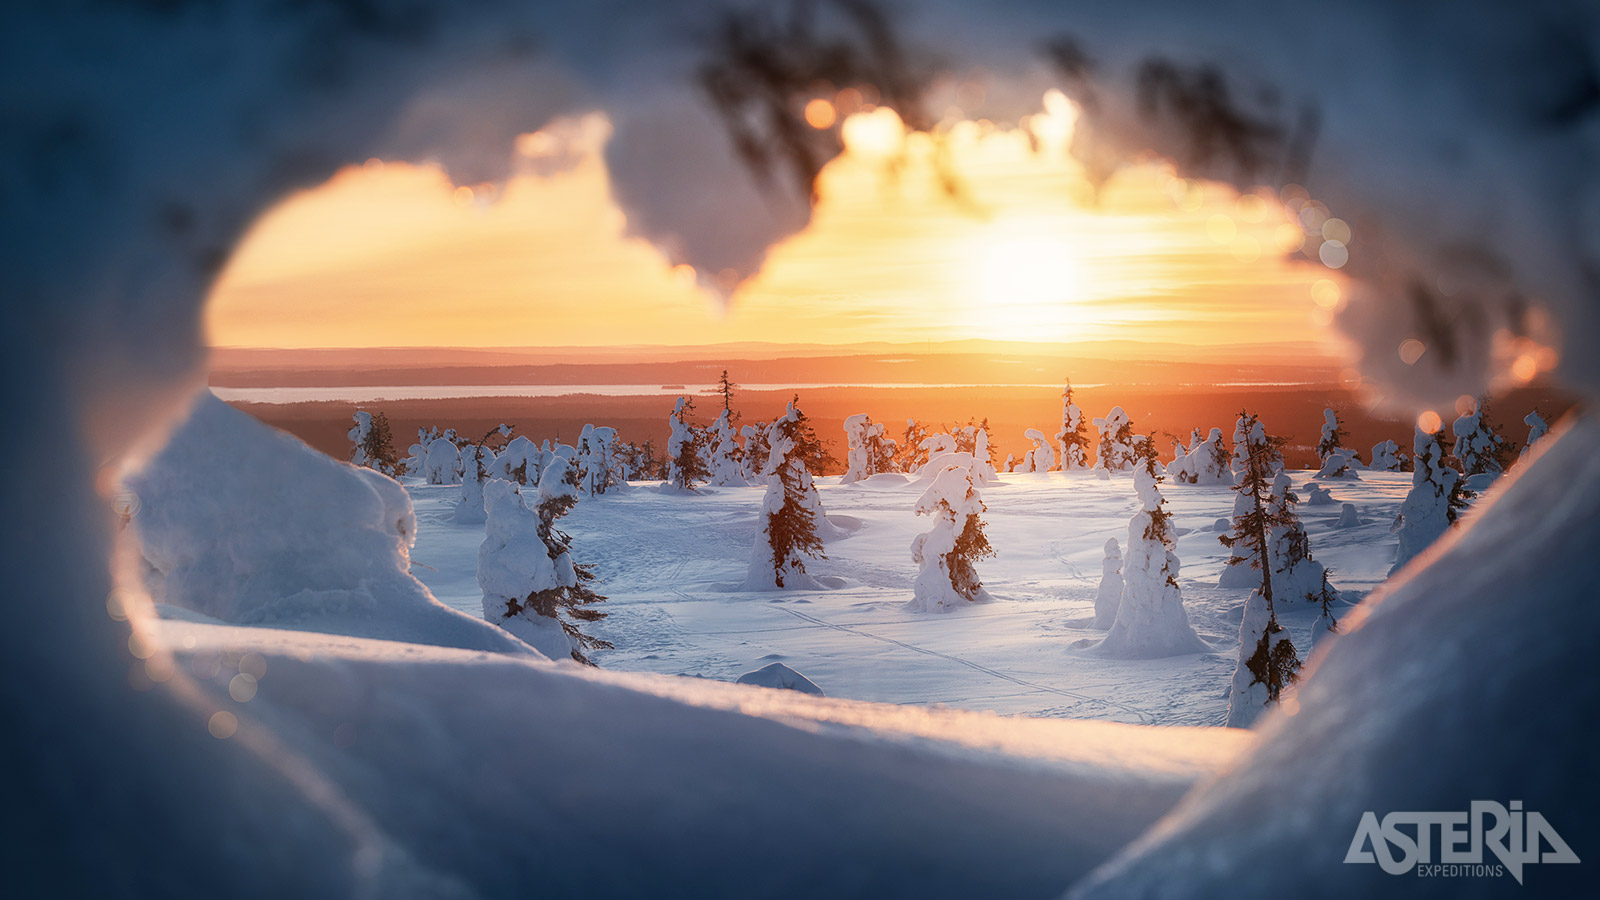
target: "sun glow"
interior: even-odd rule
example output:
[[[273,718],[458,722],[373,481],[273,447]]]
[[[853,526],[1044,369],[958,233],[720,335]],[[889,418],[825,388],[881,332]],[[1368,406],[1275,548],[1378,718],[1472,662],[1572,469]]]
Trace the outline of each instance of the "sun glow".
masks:
[[[504,185],[453,185],[438,168],[370,161],[284,203],[259,222],[225,272],[208,308],[211,342],[224,346],[536,346],[777,341],[828,344],[984,339],[1041,342],[1119,339],[1211,344],[1310,338],[1337,306],[1338,276],[1320,265],[1289,263],[1282,253],[1351,236],[1307,200],[1293,219],[1274,195],[1183,179],[1159,161],[1129,166],[1096,185],[1066,150],[1079,112],[1059,91],[1044,95],[1040,110],[1012,124],[952,118],[932,133],[909,131],[894,110],[865,104],[845,91],[806,110],[811,125],[838,128],[846,150],[821,170],[811,224],[772,248],[760,272],[742,284],[716,273],[708,281],[733,292],[726,306],[702,289],[708,278],[627,231],[627,219],[613,197],[604,151],[612,129],[603,114],[558,122],[515,143],[524,170]]]

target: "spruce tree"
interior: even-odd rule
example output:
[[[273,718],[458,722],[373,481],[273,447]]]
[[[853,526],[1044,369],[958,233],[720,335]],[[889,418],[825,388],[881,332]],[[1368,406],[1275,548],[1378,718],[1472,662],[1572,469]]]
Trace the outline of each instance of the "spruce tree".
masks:
[[[752,553],[746,587],[753,590],[791,588],[816,589],[822,586],[806,571],[805,561],[826,559],[819,531],[823,510],[806,461],[806,445],[816,439],[804,414],[791,401],[784,415],[774,422],[768,432],[767,441],[771,449],[763,473],[767,480],[767,490],[763,500],[760,527]]]
[[[1085,433],[1085,421],[1082,411],[1074,402],[1072,385],[1068,379],[1062,395],[1062,414],[1061,429],[1055,434],[1059,456],[1058,465],[1060,470],[1065,471],[1088,468],[1088,440]]]
[[[928,435],[926,427],[913,418],[908,418],[902,437],[898,444],[894,466],[896,470],[903,473],[914,474],[928,462],[928,454],[921,446]]]
[[[571,554],[572,538],[556,525],[578,502],[579,473],[558,456],[540,479],[537,502],[538,532],[556,572],[556,585],[531,593],[522,603],[534,613],[556,619],[572,644],[571,659],[586,665],[594,665],[586,651],[613,648],[611,643],[582,633],[579,623],[592,623],[605,619],[608,614],[594,606],[607,599],[592,588],[597,579],[592,564],[575,563]],[[522,610],[508,608],[508,617]]]
[[[718,391],[724,401],[724,412],[729,414],[731,420],[736,421],[738,417],[731,409],[731,398],[738,385],[730,381],[728,370],[724,369],[718,383]]]
[[[697,483],[705,481],[709,473],[703,457],[700,445],[701,441],[689,420],[694,410],[693,398],[679,397],[669,420],[671,430],[667,447],[667,480],[672,486],[684,491],[692,491]]]
[[[1348,436],[1348,432],[1343,429],[1336,413],[1332,408],[1325,408],[1324,413],[1324,420],[1317,450],[1320,463],[1326,464],[1331,454],[1342,449],[1342,440]]]
[[[1244,500],[1244,511],[1235,518],[1232,531],[1219,539],[1238,556],[1241,548],[1248,554],[1251,568],[1261,571],[1259,582],[1247,604],[1241,627],[1240,665],[1234,676],[1228,724],[1243,727],[1251,723],[1265,705],[1279,702],[1283,690],[1298,677],[1300,661],[1287,633],[1276,620],[1271,563],[1273,532],[1294,524],[1286,504],[1273,504],[1271,494],[1276,475],[1282,439],[1265,435],[1256,417],[1251,414],[1240,429],[1246,437],[1242,459],[1236,446],[1235,458],[1243,463],[1235,489]]]

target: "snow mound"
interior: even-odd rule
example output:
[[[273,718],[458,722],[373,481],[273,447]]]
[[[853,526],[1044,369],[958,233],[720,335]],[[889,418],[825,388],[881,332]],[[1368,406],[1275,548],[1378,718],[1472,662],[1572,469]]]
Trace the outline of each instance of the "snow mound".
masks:
[[[1340,515],[1334,527],[1342,529],[1357,527],[1364,524],[1360,518],[1355,504],[1347,502],[1342,504]]]
[[[141,508],[133,523],[145,565],[146,583],[154,600],[233,624],[274,626],[496,652],[529,653],[529,648],[500,630],[441,605],[409,572],[409,551],[416,529],[409,498],[396,482],[374,471],[333,460],[206,393],[199,397],[187,422],[173,435],[169,445],[144,468],[126,479],[126,487],[140,497]]]
[[[826,696],[816,684],[799,672],[780,662],[774,662],[764,667],[739,676],[735,683],[777,689],[786,689],[819,696]]]
[[[911,482],[905,474],[886,472],[870,476],[856,483],[862,485],[874,487],[891,487],[902,486]]]

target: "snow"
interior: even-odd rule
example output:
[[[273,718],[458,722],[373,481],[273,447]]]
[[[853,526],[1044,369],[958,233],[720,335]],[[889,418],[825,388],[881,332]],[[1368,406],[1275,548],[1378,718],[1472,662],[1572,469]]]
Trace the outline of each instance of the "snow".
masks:
[[[1550,427],[1538,411],[1534,410],[1524,417],[1524,424],[1528,426],[1529,433],[1519,457],[1524,457],[1532,450],[1533,446],[1547,434]]]
[[[1032,442],[1032,447],[1024,456],[1014,471],[1025,473],[1038,472],[1043,473],[1055,469],[1055,454],[1046,435],[1038,429],[1030,428],[1024,431],[1025,438]]]
[[[491,471],[492,477],[525,485],[537,485],[544,465],[544,454],[534,442],[527,437],[520,435],[512,438],[495,458]]]
[[[941,455],[930,462],[927,469],[936,472],[915,505],[916,515],[931,517],[932,527],[911,541],[911,556],[919,567],[908,609],[924,612],[944,613],[992,600],[973,570],[974,558],[971,551],[958,547],[958,541],[980,521],[985,508],[979,489],[989,465],[973,454],[954,452]]]
[[[1398,572],[1441,537],[1454,521],[1454,514],[1449,505],[1451,495],[1460,477],[1460,473],[1443,462],[1443,450],[1435,435],[1418,427],[1415,432],[1413,460],[1412,487],[1400,509],[1399,541],[1392,571]]]
[[[1315,893],[1328,896],[1366,896],[1430,888],[1437,896],[1494,895],[1517,888],[1507,880],[1391,878],[1373,866],[1341,865],[1356,824],[1365,810],[1463,810],[1470,798],[1518,798],[1545,817],[1574,849],[1595,837],[1592,809],[1599,798],[1588,745],[1573,735],[1572,717],[1600,707],[1600,681],[1593,676],[1592,644],[1600,619],[1589,572],[1570,566],[1600,539],[1600,460],[1591,451],[1600,436],[1600,422],[1588,415],[1555,432],[1536,465],[1516,468],[1477,504],[1468,524],[1438,542],[1399,578],[1386,584],[1340,620],[1341,633],[1311,656],[1296,695],[1258,724],[1261,740],[1219,778],[1198,789],[1157,828],[1073,891],[1072,898],[1168,897],[1176,884],[1191,896],[1264,896],[1282,893],[1286,879],[1315,879]],[[1592,876],[1581,866],[1542,865],[1525,867],[1526,891],[1551,896],[1582,896],[1592,892]]]
[[[1180,570],[1170,520],[1164,520],[1164,499],[1159,491],[1157,477],[1142,466],[1134,471],[1134,486],[1140,507],[1127,525],[1127,546],[1123,568],[1123,592],[1115,620],[1104,640],[1090,648],[1096,655],[1126,659],[1147,659],[1210,652],[1212,648],[1195,634],[1185,610],[1177,577]]]
[[[456,521],[463,524],[482,524],[486,518],[484,484],[490,477],[494,462],[494,454],[479,442],[462,448],[460,458],[462,469],[460,482],[462,487],[454,514]]]
[[[198,397],[192,415],[161,454],[125,483],[139,498],[139,511],[133,522],[145,580],[153,600],[228,623],[291,628],[510,653],[526,653],[528,649],[496,629],[441,604],[408,572],[416,521],[404,489],[381,473],[335,461],[206,393]]]
[[[747,479],[744,473],[744,452],[739,443],[739,430],[733,426],[729,410],[723,409],[707,433],[707,440],[711,450],[711,459],[708,467],[710,472],[708,483],[714,486],[735,486],[747,484]]]
[[[1368,469],[1382,471],[1401,471],[1404,461],[1398,445],[1392,440],[1383,440],[1373,446]]]
[[[486,492],[488,511],[484,538],[477,556],[477,580],[482,593],[482,611],[485,620],[504,629],[552,660],[567,659],[574,647],[555,617],[540,614],[522,605],[534,592],[553,589],[561,583],[555,562],[539,532],[539,517],[529,508],[514,483],[495,479]]]
[[[1115,622],[1124,586],[1122,575],[1122,559],[1120,550],[1115,537],[1106,539],[1102,564],[1102,573],[1094,604],[1094,617],[1091,627],[1098,629],[1110,629]]]
[[[423,474],[430,484],[461,484],[463,468],[460,452],[451,436],[441,436],[434,439],[429,443],[423,465]]]
[[[824,692],[815,684],[799,672],[780,662],[775,662],[761,668],[739,676],[735,683],[778,689],[785,689],[818,696],[825,696]]]
[[[1341,509],[1339,517],[1335,524],[1336,528],[1345,529],[1358,527],[1364,523],[1358,514],[1357,508],[1354,503],[1345,502],[1341,505]]]

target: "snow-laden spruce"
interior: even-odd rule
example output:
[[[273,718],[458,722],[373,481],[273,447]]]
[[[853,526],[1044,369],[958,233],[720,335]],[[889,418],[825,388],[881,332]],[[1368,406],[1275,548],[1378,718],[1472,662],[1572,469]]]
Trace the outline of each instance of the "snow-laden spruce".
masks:
[[[439,433],[437,428],[426,428],[418,427],[418,440],[408,448],[407,456],[402,462],[404,473],[410,475],[420,475],[424,473],[428,448],[432,441],[438,437]]]
[[[725,408],[706,433],[706,440],[710,453],[708,483],[714,486],[743,486],[749,483],[744,474],[744,454],[739,441],[739,429],[732,423],[730,410]]]
[[[1308,534],[1294,509],[1298,497],[1293,493],[1290,476],[1280,470],[1274,477],[1268,496],[1272,517],[1269,546],[1273,598],[1279,603],[1314,599],[1323,579],[1324,567],[1312,557]]]
[[[1114,406],[1105,417],[1097,417],[1093,421],[1099,435],[1099,440],[1094,468],[1106,472],[1132,471],[1136,465],[1135,436],[1131,429],[1131,420],[1121,406]]]
[[[1102,563],[1102,575],[1098,588],[1094,608],[1094,616],[1091,627],[1098,629],[1110,629],[1115,622],[1124,587],[1122,575],[1122,557],[1116,537],[1108,538],[1104,546],[1104,555]]]
[[[382,411],[372,415],[364,410],[357,410],[353,416],[353,426],[346,434],[352,442],[351,461],[354,465],[373,469],[391,477],[398,477],[407,471],[393,447],[391,429],[386,415]]]
[[[1064,388],[1062,399],[1062,413],[1060,430],[1055,434],[1060,468],[1063,472],[1088,468],[1088,441],[1083,412],[1074,402],[1072,388],[1070,382]]]
[[[1159,478],[1152,463],[1134,469],[1134,487],[1141,509],[1130,519],[1122,578],[1124,585],[1116,616],[1106,637],[1087,651],[1109,657],[1127,659],[1157,658],[1210,651],[1210,647],[1195,633],[1188,619],[1177,580],[1181,563],[1175,553],[1173,526],[1158,486]]]
[[[805,459],[809,454],[805,443],[811,439],[804,415],[791,400],[784,415],[775,420],[768,430],[769,457],[763,472],[767,487],[758,516],[758,528],[743,589],[754,591],[785,589],[817,590],[825,587],[806,570],[805,562],[826,559],[821,536],[826,525],[826,516]]]
[[[571,554],[570,537],[555,526],[578,500],[578,473],[560,457],[545,469],[537,488],[535,508],[529,510],[517,485],[499,479],[490,483],[487,493],[488,519],[478,555],[477,579],[483,594],[484,619],[503,628],[554,660],[568,659],[592,665],[585,651],[611,648],[610,644],[582,632],[578,624],[597,622],[607,615],[594,606],[605,599],[589,587],[595,576],[590,567],[576,563]]]
[[[452,485],[461,483],[463,469],[460,449],[455,442],[453,430],[432,440],[429,444],[423,466],[423,475],[428,484],[441,485]]]
[[[1319,616],[1314,622],[1311,630],[1310,645],[1313,650],[1318,644],[1330,635],[1334,635],[1340,632],[1334,607],[1343,601],[1336,590],[1331,586],[1332,571],[1325,568],[1322,573],[1321,585],[1312,600],[1320,606]],[[1354,510],[1347,504],[1347,509]]]
[[[1483,400],[1473,400],[1471,408],[1452,423],[1452,433],[1455,438],[1452,452],[1460,464],[1462,478],[1471,480],[1476,476],[1488,476],[1479,483],[1490,481],[1502,474],[1504,467],[1503,459],[1509,454],[1505,439],[1485,420],[1486,412]]]
[[[1322,459],[1322,464],[1315,477],[1325,479],[1360,479],[1357,470],[1361,465],[1350,450],[1341,448],[1334,448]]]
[[[762,422],[741,426],[740,433],[744,439],[741,449],[741,474],[747,484],[758,483],[763,479],[762,473],[768,460],[770,448],[767,442],[767,424]]]
[[[666,449],[667,484],[682,491],[692,491],[695,485],[705,480],[708,473],[699,447],[700,439],[687,419],[694,409],[692,398],[679,397],[669,418],[670,433]]]
[[[1232,480],[1236,483],[1249,466],[1249,457],[1252,445],[1262,443],[1269,444],[1269,460],[1275,471],[1283,466],[1281,449],[1268,440],[1266,431],[1258,416],[1242,411],[1237,419],[1233,436],[1233,452],[1231,462]]]
[[[628,485],[618,459],[616,445],[617,433],[616,428],[586,424],[581,431],[577,447],[575,460],[578,485],[581,492],[589,496],[597,497],[625,489]]]
[[[1444,462],[1444,452],[1440,440],[1442,433],[1427,432],[1419,427],[1415,431],[1413,453],[1414,464],[1412,486],[1400,508],[1398,542],[1391,574],[1398,571],[1437,540],[1456,520],[1462,474]]]
[[[977,560],[994,554],[989,544],[981,517],[985,509],[978,486],[995,474],[988,463],[968,452],[952,451],[932,458],[922,471],[933,474],[931,482],[918,499],[914,512],[932,518],[931,530],[914,538],[911,547],[912,556],[919,568],[909,609],[926,612],[944,612],[992,599],[983,586],[975,568]]]
[[[1526,456],[1536,443],[1548,433],[1550,427],[1538,410],[1534,408],[1523,420],[1530,430],[1525,443],[1519,455],[1519,459]]]
[[[948,454],[957,452],[957,441],[955,437],[946,433],[936,433],[925,436],[917,445],[917,449],[923,461],[914,472],[920,477],[937,474],[932,465],[933,461]]]
[[[1033,443],[1031,449],[1024,454],[1021,461],[1011,471],[1030,473],[1040,473],[1052,471],[1055,467],[1055,453],[1046,435],[1038,429],[1028,427],[1023,436]]]
[[[1283,690],[1295,679],[1300,666],[1298,653],[1276,617],[1276,603],[1298,595],[1313,564],[1320,585],[1324,571],[1310,560],[1303,530],[1292,510],[1293,499],[1288,474],[1276,470],[1281,440],[1264,434],[1254,438],[1256,421],[1254,415],[1246,422],[1243,466],[1234,489],[1243,506],[1229,533],[1220,540],[1239,557],[1251,559],[1256,583],[1244,607],[1239,634],[1238,659],[1231,686],[1227,725],[1248,728],[1268,706],[1280,701]]]
[[[1342,439],[1348,436],[1348,432],[1342,428],[1336,412],[1331,408],[1324,408],[1324,422],[1322,426],[1317,449],[1318,457],[1325,469],[1331,455],[1344,450]],[[1351,460],[1350,454],[1346,453],[1346,458]]]
[[[1398,444],[1392,440],[1385,440],[1379,442],[1372,447],[1368,468],[1375,471],[1402,471],[1406,462]]]
[[[520,435],[511,439],[496,456],[491,471],[493,477],[514,482],[519,485],[537,485],[543,468],[545,453],[529,438]]]
[[[916,474],[929,458],[922,446],[928,435],[927,428],[913,418],[908,418],[900,439],[897,442],[897,453],[895,461],[895,470],[907,474]]]
[[[896,447],[895,441],[885,437],[885,428],[881,423],[873,423],[867,414],[856,414],[846,418],[843,425],[847,443],[847,471],[841,480],[845,485],[891,470]]]
[[[453,521],[459,524],[483,524],[486,518],[485,500],[483,490],[485,484],[489,479],[494,460],[494,454],[481,443],[473,443],[461,449],[460,457],[463,469],[461,477],[462,489],[453,513]]]

